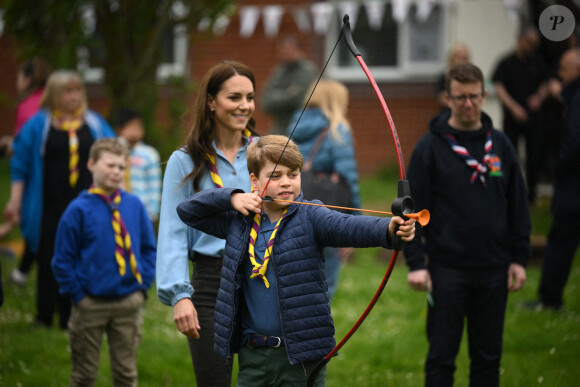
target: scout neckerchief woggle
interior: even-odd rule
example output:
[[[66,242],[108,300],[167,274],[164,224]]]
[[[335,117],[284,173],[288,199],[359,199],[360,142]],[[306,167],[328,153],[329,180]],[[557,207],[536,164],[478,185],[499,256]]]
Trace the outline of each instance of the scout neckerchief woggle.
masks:
[[[112,226],[114,231],[115,243],[115,258],[119,267],[119,272],[121,276],[124,276],[126,272],[126,257],[128,256],[132,273],[140,284],[142,284],[142,278],[138,268],[137,261],[131,246],[131,240],[130,235],[120,214],[119,206],[121,201],[120,190],[116,190],[111,197],[107,193],[107,192],[92,185],[88,192],[96,195],[102,199],[110,207],[112,218]]]
[[[491,131],[488,130],[486,134],[486,140],[484,146],[485,154],[483,158],[483,164],[476,160],[465,147],[459,145],[455,137],[450,134],[443,134],[442,136],[448,143],[456,154],[463,159],[464,159],[468,167],[475,169],[471,176],[470,181],[472,184],[478,177],[484,187],[486,186],[486,182],[485,175],[488,170],[487,166],[491,158],[492,140]]]
[[[81,127],[83,123],[83,118],[79,111],[75,112],[72,119],[66,119],[60,111],[56,110],[52,114],[60,129],[68,132],[69,144],[69,183],[71,187],[75,187],[79,177],[79,170],[78,166],[79,162],[79,144],[77,132]]]

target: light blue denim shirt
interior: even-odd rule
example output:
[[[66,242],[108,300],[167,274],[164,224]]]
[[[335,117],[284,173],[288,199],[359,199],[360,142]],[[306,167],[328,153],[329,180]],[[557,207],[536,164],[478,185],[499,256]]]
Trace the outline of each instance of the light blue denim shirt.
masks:
[[[177,215],[176,208],[181,202],[195,193],[190,179],[182,183],[183,178],[193,170],[193,163],[189,155],[181,149],[174,152],[168,161],[163,180],[157,251],[156,272],[157,291],[160,302],[173,307],[180,299],[191,297],[194,291],[190,281],[189,264],[189,257],[193,256],[194,252],[208,256],[219,257],[223,256],[225,241],[203,233],[184,224]],[[233,165],[217,147],[217,169],[225,187],[239,188],[250,193],[250,181],[246,158],[246,149],[249,142],[244,136],[245,145],[238,150]],[[208,172],[204,174],[200,182],[200,189],[204,190],[216,187]]]

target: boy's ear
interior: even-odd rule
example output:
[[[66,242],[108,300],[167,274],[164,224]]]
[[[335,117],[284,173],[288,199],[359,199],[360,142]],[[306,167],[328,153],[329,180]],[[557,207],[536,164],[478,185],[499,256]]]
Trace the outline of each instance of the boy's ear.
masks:
[[[259,192],[258,181],[259,180],[258,178],[254,173],[250,173],[250,177],[251,187],[253,191],[258,190]]]
[[[88,162],[87,163],[87,167],[88,169],[92,174],[94,166],[95,162],[92,158],[89,158]]]

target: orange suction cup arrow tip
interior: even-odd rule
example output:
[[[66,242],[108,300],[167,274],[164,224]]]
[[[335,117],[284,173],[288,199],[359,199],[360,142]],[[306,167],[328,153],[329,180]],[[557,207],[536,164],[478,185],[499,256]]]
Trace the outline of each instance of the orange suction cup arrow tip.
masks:
[[[425,226],[429,223],[430,219],[430,212],[425,209],[417,213],[415,213],[405,214],[406,217],[416,219],[419,223],[421,226]]]

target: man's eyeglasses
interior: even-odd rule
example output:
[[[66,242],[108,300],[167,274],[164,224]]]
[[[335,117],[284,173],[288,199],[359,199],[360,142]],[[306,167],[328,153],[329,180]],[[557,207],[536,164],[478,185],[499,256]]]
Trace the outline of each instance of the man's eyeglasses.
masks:
[[[454,102],[463,103],[467,102],[468,99],[473,103],[481,101],[482,97],[484,96],[484,92],[482,90],[482,92],[474,94],[464,95],[453,95],[449,94],[449,98]]]

